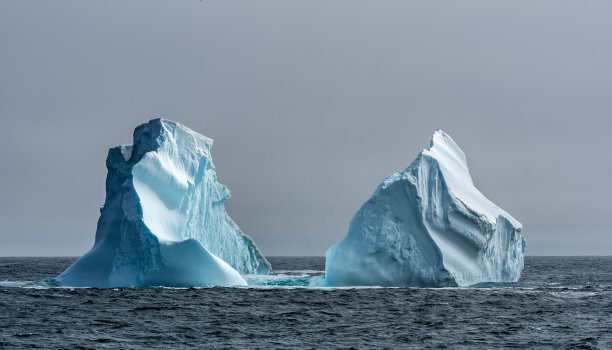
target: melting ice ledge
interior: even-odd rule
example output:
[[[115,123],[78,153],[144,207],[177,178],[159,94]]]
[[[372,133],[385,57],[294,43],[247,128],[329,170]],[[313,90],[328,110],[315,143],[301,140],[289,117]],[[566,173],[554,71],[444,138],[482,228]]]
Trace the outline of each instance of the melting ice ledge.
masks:
[[[386,178],[352,219],[346,236],[327,251],[325,274],[320,276],[302,275],[298,276],[270,275],[271,267],[249,236],[244,235],[224,210],[224,203],[230,196],[229,190],[217,181],[211,154],[212,140],[174,122],[162,119],[154,119],[135,128],[133,145],[110,148],[107,160],[106,199],[99,219],[93,248],[56,278],[64,286],[95,287],[152,286],[186,287],[193,286],[235,286],[256,285],[279,286],[402,286],[425,287],[465,286],[483,282],[513,282],[518,280],[523,267],[525,242],[522,236],[520,223],[488,200],[473,185],[463,152],[448,135],[439,130],[434,135],[429,149],[422,151],[409,167]]]

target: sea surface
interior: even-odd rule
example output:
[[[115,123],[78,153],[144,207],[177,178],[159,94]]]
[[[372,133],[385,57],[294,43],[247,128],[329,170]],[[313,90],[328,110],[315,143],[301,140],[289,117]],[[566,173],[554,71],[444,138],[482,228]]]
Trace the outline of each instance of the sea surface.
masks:
[[[75,258],[0,258],[0,349],[40,348],[59,349],[130,349],[173,348],[222,349],[226,348],[249,349],[295,348],[300,349],[346,349],[387,348],[420,349],[612,349],[612,257],[528,257],[519,283],[481,285],[468,288],[423,289],[415,288],[315,288],[307,286],[310,277],[324,273],[324,257],[269,257],[275,269],[271,277],[249,277],[249,282],[258,286],[230,288],[125,288],[103,289],[58,287],[52,278],[62,272]]]

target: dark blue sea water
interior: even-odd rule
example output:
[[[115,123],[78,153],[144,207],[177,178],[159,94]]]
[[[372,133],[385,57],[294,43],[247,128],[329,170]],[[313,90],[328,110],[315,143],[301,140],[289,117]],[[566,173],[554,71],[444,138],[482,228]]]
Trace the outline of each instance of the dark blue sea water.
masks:
[[[525,270],[519,283],[489,285],[467,288],[425,289],[409,288],[353,288],[335,289],[281,286],[288,283],[306,285],[310,276],[322,273],[325,259],[317,257],[271,257],[270,261],[275,269],[272,278],[256,282],[269,286],[230,288],[126,288],[104,289],[53,287],[53,281],[44,278],[57,275],[73,262],[74,258],[0,258],[0,349],[38,348],[97,349],[187,348],[210,349],[237,348],[363,349],[367,348],[444,349],[612,349],[612,257],[527,257]]]

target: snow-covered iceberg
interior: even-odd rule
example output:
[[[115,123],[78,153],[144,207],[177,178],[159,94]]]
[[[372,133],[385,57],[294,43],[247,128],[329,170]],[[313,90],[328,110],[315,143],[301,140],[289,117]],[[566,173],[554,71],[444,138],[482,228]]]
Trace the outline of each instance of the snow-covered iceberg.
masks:
[[[363,285],[428,287],[467,286],[483,282],[513,282],[519,279],[524,263],[525,240],[521,234],[522,226],[518,221],[487,199],[474,185],[469,173],[464,153],[446,133],[440,130],[434,133],[430,148],[422,151],[409,167],[386,178],[351,220],[347,235],[326,252],[326,274],[317,283],[330,286],[350,286]]]
[[[224,203],[230,196],[229,190],[217,181],[211,154],[212,140],[174,122],[162,119],[155,119],[137,127],[134,132],[133,145],[110,148],[107,159],[106,199],[99,219],[93,248],[80,258],[57,278],[61,284],[69,286],[107,287],[126,286],[185,286],[246,285],[245,279],[240,274],[268,274],[271,268],[250,237],[244,235],[225,211]]]

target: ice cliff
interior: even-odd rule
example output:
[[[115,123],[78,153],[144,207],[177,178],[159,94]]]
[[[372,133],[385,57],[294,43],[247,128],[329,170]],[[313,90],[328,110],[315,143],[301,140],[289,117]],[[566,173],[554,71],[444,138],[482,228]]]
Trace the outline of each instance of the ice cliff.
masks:
[[[224,203],[230,196],[229,189],[217,182],[215,170],[210,153],[212,140],[174,122],[162,119],[155,119],[137,127],[134,132],[133,145],[110,148],[107,159],[106,199],[98,222],[94,246],[56,279],[64,285],[73,286],[104,287],[161,285],[172,286],[246,285],[241,274],[268,274],[270,265],[249,237],[243,234],[225,211]]]
[[[326,274],[319,283],[330,286],[350,286],[363,285],[428,287],[467,286],[483,282],[510,282],[517,281],[523,268],[525,241],[521,234],[522,226],[518,221],[487,199],[474,185],[469,173],[464,153],[446,133],[438,129],[434,135],[429,149],[422,151],[409,167],[386,178],[370,198],[359,210],[350,222],[347,235],[326,252]]]

